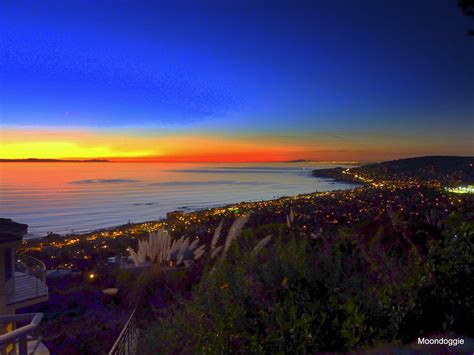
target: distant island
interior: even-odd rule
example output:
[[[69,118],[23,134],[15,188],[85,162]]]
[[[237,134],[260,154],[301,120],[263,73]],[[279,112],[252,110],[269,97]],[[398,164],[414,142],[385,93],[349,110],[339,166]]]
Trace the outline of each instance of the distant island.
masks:
[[[0,159],[0,162],[21,162],[36,163],[55,162],[80,163],[99,163],[110,162],[109,160],[101,159],[82,160],[66,159],[45,159],[30,158],[26,159]]]
[[[300,159],[296,159],[294,160],[288,160],[283,162],[288,163],[301,163],[312,162],[316,162],[313,160]]]

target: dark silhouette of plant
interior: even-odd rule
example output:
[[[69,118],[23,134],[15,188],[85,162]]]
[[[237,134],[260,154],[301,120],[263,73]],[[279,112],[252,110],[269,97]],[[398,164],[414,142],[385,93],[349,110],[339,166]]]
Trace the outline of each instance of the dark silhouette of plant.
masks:
[[[466,16],[469,16],[473,18],[474,20],[474,0],[459,0],[458,3],[459,6],[463,11]],[[468,35],[474,36],[474,29],[471,29],[467,31]]]

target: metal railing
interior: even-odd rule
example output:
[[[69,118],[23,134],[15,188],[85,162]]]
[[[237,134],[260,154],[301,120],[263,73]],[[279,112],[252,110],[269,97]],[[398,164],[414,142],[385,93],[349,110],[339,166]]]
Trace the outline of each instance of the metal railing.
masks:
[[[0,324],[4,325],[11,324],[17,325],[18,323],[22,323],[30,321],[29,323],[25,325],[12,330],[4,334],[0,335],[0,353],[14,353],[20,355],[34,354],[41,342],[42,338],[41,336],[34,336],[34,333],[37,329],[42,319],[43,315],[42,313],[28,313],[26,314],[0,316]]]
[[[136,308],[135,308],[114,344],[110,351],[109,350],[109,355],[113,355],[117,354],[122,355],[135,355],[137,352],[138,338],[139,332],[137,324],[136,315]]]
[[[48,289],[46,285],[46,268],[43,262],[30,256],[24,255],[16,255],[14,272],[11,278],[6,280],[5,287],[6,300],[7,304],[11,304],[47,295],[48,293]]]
[[[33,257],[23,254],[19,254],[21,255],[16,255],[15,266],[15,271],[27,273],[39,278],[44,283],[46,279],[46,275],[45,273],[46,269],[45,264],[41,261]]]

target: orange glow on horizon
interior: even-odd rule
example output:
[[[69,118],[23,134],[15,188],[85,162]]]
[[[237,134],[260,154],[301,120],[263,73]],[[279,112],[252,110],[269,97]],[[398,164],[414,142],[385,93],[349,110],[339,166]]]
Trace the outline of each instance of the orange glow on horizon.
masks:
[[[432,151],[433,143],[428,140],[412,139],[403,141],[385,136],[378,137],[372,136],[351,135],[350,140],[331,139],[331,135],[321,135],[315,138],[308,135],[296,136],[291,138],[251,135],[199,134],[168,133],[160,132],[153,135],[146,131],[101,131],[45,129],[0,129],[0,158],[7,159],[107,159],[113,161],[156,162],[271,162],[301,159],[324,161],[378,161],[405,157],[437,154]],[[436,145],[441,153],[456,155],[465,148],[461,146],[457,147],[451,144],[446,146]]]
[[[161,137],[153,137],[122,134],[99,133],[78,131],[12,130],[2,132],[2,137],[0,145],[0,158],[7,159],[26,159],[30,158],[45,159],[107,159],[113,161],[172,162],[218,162],[222,161],[237,162],[255,161],[253,162],[285,160],[294,158],[292,152],[304,150],[304,147],[294,144],[271,144],[267,142],[220,138],[207,136],[180,135]]]

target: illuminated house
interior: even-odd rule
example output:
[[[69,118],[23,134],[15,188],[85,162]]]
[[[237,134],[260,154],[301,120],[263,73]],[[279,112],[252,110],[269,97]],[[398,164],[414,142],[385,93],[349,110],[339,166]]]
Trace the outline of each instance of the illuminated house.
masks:
[[[46,283],[46,271],[45,266],[41,261],[26,255],[17,254],[15,250],[21,243],[24,235],[26,236],[28,225],[17,223],[9,219],[0,218],[0,354],[45,354],[49,353],[41,342],[41,337],[34,336],[35,332],[42,317],[41,313],[16,314],[17,309],[43,302],[48,301],[48,289]]]
[[[184,212],[182,211],[172,211],[167,213],[167,219],[174,220],[172,219],[177,219],[184,216]]]

